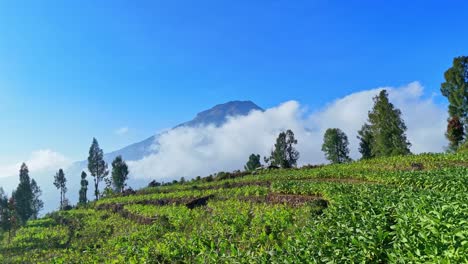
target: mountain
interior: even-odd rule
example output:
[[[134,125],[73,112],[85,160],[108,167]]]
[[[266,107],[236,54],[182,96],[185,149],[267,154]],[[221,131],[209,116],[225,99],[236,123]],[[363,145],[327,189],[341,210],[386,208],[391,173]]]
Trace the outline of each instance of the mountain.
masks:
[[[249,114],[251,111],[256,110],[263,111],[263,109],[258,106],[254,103],[250,101],[233,101],[226,103],[217,105],[212,108],[202,112],[198,113],[196,117],[192,120],[181,124],[175,127],[186,126],[191,127],[195,127],[203,125],[212,124],[219,126],[225,122],[229,116],[243,116]]]
[[[233,101],[217,105],[209,109],[199,113],[190,121],[177,125],[173,129],[184,126],[189,127],[195,127],[212,124],[216,126],[220,126],[225,123],[230,116],[244,116],[255,110],[263,111],[264,110],[251,101]],[[146,139],[115,151],[105,154],[105,159],[109,166],[115,157],[120,155],[127,161],[137,161],[151,154],[158,153],[154,146],[157,146],[160,134],[151,136]],[[54,172],[48,172],[39,174],[31,175],[36,180],[43,191],[42,198],[46,206],[43,211],[43,213],[57,209],[58,203],[58,193],[52,183]],[[78,198],[79,185],[81,171],[87,170],[87,160],[73,163],[69,168],[65,169],[68,190],[67,197],[72,203],[76,203]],[[146,186],[149,180],[134,179],[130,179],[127,184],[135,189]],[[17,184],[18,177],[17,176],[7,179],[3,179],[8,190],[12,190]],[[88,187],[88,198],[93,199],[92,177],[88,175],[88,180],[90,184]],[[101,187],[105,184],[101,182]]]
[[[226,103],[217,105],[207,110],[200,112],[191,121],[185,122],[174,127],[173,129],[184,126],[189,127],[196,127],[206,125],[211,125],[220,126],[226,122],[228,117],[233,116],[244,116],[255,110],[263,111],[264,110],[251,101],[231,101]],[[148,155],[154,152],[154,144],[157,144],[157,139],[159,135],[154,135],[140,142],[135,143],[128,146],[105,155],[105,159],[109,163],[119,155],[121,155],[126,160],[139,160]]]

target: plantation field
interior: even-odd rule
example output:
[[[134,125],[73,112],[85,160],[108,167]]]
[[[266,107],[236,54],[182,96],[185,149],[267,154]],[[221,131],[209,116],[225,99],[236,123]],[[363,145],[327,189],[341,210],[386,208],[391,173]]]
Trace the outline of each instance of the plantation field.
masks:
[[[376,159],[345,164],[285,170],[270,170],[234,179],[209,182],[195,182],[142,189],[134,195],[104,198],[84,208],[52,213],[42,219],[33,221],[16,231],[10,240],[7,234],[0,234],[0,263],[381,263],[468,263],[468,154],[423,154],[411,156]]]

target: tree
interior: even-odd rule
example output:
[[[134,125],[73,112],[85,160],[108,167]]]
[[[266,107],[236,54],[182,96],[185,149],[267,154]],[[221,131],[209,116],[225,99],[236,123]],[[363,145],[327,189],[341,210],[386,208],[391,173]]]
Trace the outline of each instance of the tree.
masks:
[[[32,205],[33,212],[32,217],[32,219],[37,219],[40,211],[43,209],[44,205],[43,201],[39,198],[42,194],[40,187],[39,187],[34,179],[32,179],[31,182],[31,188],[33,196]]]
[[[11,216],[11,214],[9,204],[9,199],[2,188],[0,188],[0,228],[4,231],[9,231],[11,226],[10,220]]]
[[[57,189],[60,190],[60,210],[62,210],[64,209],[65,193],[67,192],[66,181],[67,181],[64,173],[62,169],[59,169],[54,178],[54,184]]]
[[[366,124],[365,123],[359,132],[358,130],[358,134],[357,138],[360,140],[359,147],[359,151],[362,155],[362,159],[368,159],[373,157],[371,146],[372,148],[372,145],[373,137],[371,132],[370,125]]]
[[[296,166],[299,156],[299,152],[293,147],[298,143],[294,136],[294,134],[290,129],[285,132],[281,132],[278,137],[274,146],[274,150],[271,153],[270,158],[264,160],[271,162],[271,165],[275,165],[280,166],[283,168],[291,168]]]
[[[370,157],[381,157],[399,155],[405,155],[410,154],[409,148],[411,145],[408,141],[405,133],[407,128],[401,117],[401,111],[395,108],[392,103],[389,102],[387,90],[382,90],[374,99],[374,104],[373,108],[368,115],[368,120],[369,124],[365,124],[359,134],[361,137],[361,144],[362,152],[367,153],[363,157],[368,157],[368,152],[370,149]],[[368,140],[370,140],[370,144],[366,145]]]
[[[331,128],[327,129],[324,135],[324,141],[322,146],[322,150],[325,154],[326,158],[332,163],[343,163],[351,161],[349,154],[349,150],[348,146],[349,144],[347,136],[344,132],[337,128]]]
[[[453,63],[452,67],[447,70],[444,74],[445,82],[441,84],[441,93],[448,99],[449,103],[449,107],[448,111],[450,117],[458,117],[464,126],[468,126],[468,57],[466,56],[461,56],[453,59]]]
[[[113,162],[112,163],[112,186],[113,184],[115,190],[122,193],[124,190],[125,185],[126,187],[126,180],[127,182],[129,172],[128,167],[124,160],[123,160],[121,156],[117,156]]]
[[[93,141],[89,151],[88,164],[88,169],[91,174],[94,178],[95,196],[97,201],[99,198],[99,183],[105,179],[108,175],[107,164],[104,160],[104,156],[103,151],[99,146],[98,141],[93,137]]]
[[[148,187],[158,187],[162,185],[162,183],[155,181],[157,180],[152,180],[148,185]]]
[[[86,179],[87,175],[86,172],[82,171],[81,176],[81,183],[80,181],[81,187],[79,193],[79,204],[83,204],[82,205],[86,204],[88,200],[87,199],[88,182]]]
[[[456,151],[462,142],[465,134],[464,135],[464,130],[463,125],[460,120],[457,116],[453,116],[455,117],[450,118],[448,123],[447,128],[446,136],[450,143],[449,144],[449,149],[453,151]]]
[[[260,159],[260,155],[259,154],[255,155],[256,154],[251,154],[248,161],[244,167],[245,171],[253,171],[258,168],[261,167]]]
[[[10,198],[5,194],[2,188],[0,188],[0,229],[5,230],[3,231],[8,231],[8,244],[10,243],[12,235],[12,229],[15,229],[17,226],[17,217],[15,209],[14,192]]]
[[[29,171],[27,166],[24,162],[21,166],[19,177],[20,182],[14,194],[15,208],[21,224],[25,224],[27,220],[29,220],[33,214],[33,194],[31,186],[31,183],[29,175]]]

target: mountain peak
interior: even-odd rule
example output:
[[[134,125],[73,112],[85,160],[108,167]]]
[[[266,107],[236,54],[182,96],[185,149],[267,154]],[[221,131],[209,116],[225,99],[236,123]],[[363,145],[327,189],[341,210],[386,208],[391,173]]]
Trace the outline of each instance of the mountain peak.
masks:
[[[202,125],[213,124],[219,126],[223,124],[229,116],[244,116],[255,110],[263,111],[264,110],[251,101],[230,101],[225,103],[217,105],[207,110],[198,113],[194,119],[188,122],[184,123],[178,126],[190,126],[190,127]]]
[[[228,116],[244,116],[255,110],[263,111],[264,110],[251,101],[230,101],[223,104],[219,104],[207,110],[198,113],[193,120],[183,123],[173,128],[176,128],[184,126],[191,127],[213,124],[219,126],[226,122]],[[138,160],[154,152],[153,146],[157,140],[158,135],[154,135],[140,142],[138,142],[113,152],[106,154],[106,160],[110,163],[116,156],[120,155],[127,160]]]

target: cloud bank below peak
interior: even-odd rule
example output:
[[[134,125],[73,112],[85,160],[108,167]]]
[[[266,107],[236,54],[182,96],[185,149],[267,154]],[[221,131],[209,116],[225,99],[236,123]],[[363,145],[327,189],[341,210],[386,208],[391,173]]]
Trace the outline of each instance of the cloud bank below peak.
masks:
[[[58,168],[66,168],[71,164],[71,160],[60,153],[54,151],[49,149],[44,149],[40,150],[34,151],[30,154],[29,158],[24,161],[26,163],[31,174],[39,173],[58,170]],[[20,167],[22,162],[12,164],[8,164],[0,165],[0,177],[7,177],[14,176],[18,175]]]
[[[392,103],[402,111],[402,116],[408,128],[407,135],[412,145],[411,149],[414,153],[429,152],[442,152],[446,143],[444,136],[446,117],[446,110],[436,104],[431,97],[425,97],[423,88],[420,83],[414,82],[401,87],[383,87],[354,93],[331,102],[322,109],[312,113],[306,113],[306,107],[295,101],[289,101],[263,111],[253,111],[247,115],[228,118],[227,122],[220,126],[178,127],[163,134],[158,138],[157,145],[158,153],[152,154],[138,161],[129,162],[133,178],[148,178],[166,181],[184,176],[189,178],[199,175],[203,176],[219,171],[230,171],[242,168],[251,152],[265,156],[269,154],[279,132],[288,129],[292,129],[298,140],[297,148],[301,155],[298,165],[322,163],[326,162],[321,149],[324,131],[328,128],[340,128],[347,134],[350,142],[351,155],[354,159],[359,158],[357,132],[367,119],[367,115],[373,104],[373,98],[381,89],[387,89]]]

